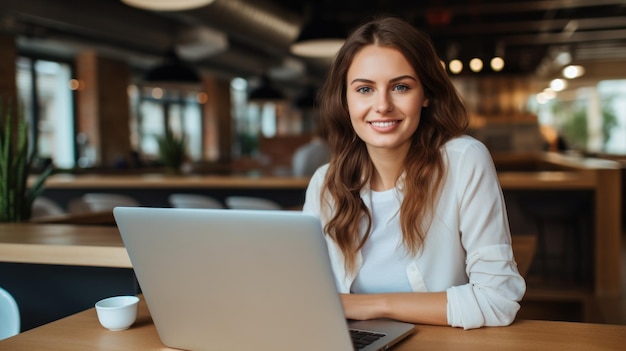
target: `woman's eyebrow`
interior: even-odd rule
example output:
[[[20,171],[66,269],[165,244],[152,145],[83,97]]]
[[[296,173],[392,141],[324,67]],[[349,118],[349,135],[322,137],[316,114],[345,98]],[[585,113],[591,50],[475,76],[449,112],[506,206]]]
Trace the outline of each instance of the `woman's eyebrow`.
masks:
[[[417,81],[418,80],[414,77],[410,75],[401,75],[403,76],[396,77],[390,80],[391,83],[407,79],[411,79],[409,80]],[[373,81],[368,79],[362,78],[356,78],[350,82],[350,86],[351,85],[355,83],[366,83],[371,84],[375,82]]]
[[[370,84],[374,81],[363,78],[356,78],[350,82],[350,86],[351,85],[355,83],[365,83]]]
[[[409,79],[415,81],[417,81],[418,80],[414,77],[410,75],[404,75],[402,76],[401,76],[391,79],[390,82],[395,82],[400,81],[405,79]]]

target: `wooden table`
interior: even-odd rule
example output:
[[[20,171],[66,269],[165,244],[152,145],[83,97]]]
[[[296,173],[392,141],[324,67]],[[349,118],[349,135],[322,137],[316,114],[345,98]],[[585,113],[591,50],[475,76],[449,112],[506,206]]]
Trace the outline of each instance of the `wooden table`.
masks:
[[[465,331],[461,329],[449,327],[417,325],[414,334],[391,350],[398,351],[421,350],[462,350],[466,351],[513,350],[548,350],[552,351],[565,350],[569,351],[620,350],[626,345],[626,326],[580,323],[521,320],[508,327],[489,327]],[[0,342],[0,350],[31,351],[62,350],[66,351],[83,350],[101,351],[110,350],[153,350],[157,351],[168,350],[160,341],[144,301],[140,302],[137,322],[128,330],[116,332],[109,331],[100,326],[94,308],[28,331]],[[259,346],[258,351],[272,348]]]
[[[96,226],[57,224],[7,223],[1,223],[0,228],[0,262],[86,266],[124,268],[133,268],[118,230],[116,226]]]

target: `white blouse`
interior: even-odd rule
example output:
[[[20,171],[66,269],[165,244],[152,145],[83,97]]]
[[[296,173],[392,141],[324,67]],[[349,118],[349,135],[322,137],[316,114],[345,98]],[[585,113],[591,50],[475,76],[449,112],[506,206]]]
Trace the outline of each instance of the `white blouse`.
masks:
[[[512,252],[510,232],[504,199],[490,154],[483,144],[467,135],[449,141],[443,148],[445,166],[447,170],[442,190],[431,225],[428,229],[422,250],[408,261],[405,269],[410,287],[414,292],[447,292],[447,318],[450,325],[467,329],[489,326],[503,326],[512,323],[520,307],[519,303],[526,290],[525,280],[519,274]],[[346,272],[342,252],[328,235],[326,239],[338,290],[342,293],[350,293],[356,275],[363,265],[363,255],[359,251],[356,262],[357,272],[353,274]],[[330,209],[321,207],[321,190],[328,165],[320,168],[313,176],[308,187],[303,211],[316,215],[324,226],[330,218]],[[361,197],[368,208],[372,210],[372,193],[368,186],[361,190]],[[400,231],[399,222],[394,222],[389,231]],[[360,223],[363,236],[366,225],[364,218]],[[400,201],[390,210],[399,211]],[[328,196],[324,199],[332,204],[332,200]],[[385,271],[385,266],[379,266],[381,271]],[[368,255],[367,260],[375,259]]]
[[[402,234],[400,228],[399,208],[401,196],[397,188],[379,192],[372,190],[372,226],[370,235],[361,250],[363,262],[350,288],[350,293],[365,294],[370,294],[392,292],[408,292],[412,291],[406,272],[406,268],[413,259],[402,243]]]

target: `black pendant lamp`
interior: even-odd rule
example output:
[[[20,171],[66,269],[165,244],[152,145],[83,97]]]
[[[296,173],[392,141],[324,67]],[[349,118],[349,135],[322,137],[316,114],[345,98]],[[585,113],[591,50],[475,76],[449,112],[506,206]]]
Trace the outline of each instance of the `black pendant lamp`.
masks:
[[[250,91],[248,97],[248,101],[254,103],[275,102],[287,100],[286,99],[285,95],[280,91],[276,89],[271,86],[270,80],[266,74],[261,77],[261,84],[256,88]]]
[[[290,52],[297,56],[318,59],[330,59],[334,57],[344,43],[347,36],[347,31],[337,22],[323,16],[319,2],[312,1],[307,4],[307,19],[301,28],[299,35],[295,41],[290,45]]]
[[[316,107],[317,100],[317,89],[312,86],[307,86],[304,92],[296,99],[294,104],[296,108],[305,109],[310,109]]]
[[[148,71],[144,78],[144,84],[153,86],[166,87],[170,86],[178,88],[193,87],[197,87],[201,85],[202,79],[195,69],[181,60],[173,49],[172,49],[167,52],[163,63]]]

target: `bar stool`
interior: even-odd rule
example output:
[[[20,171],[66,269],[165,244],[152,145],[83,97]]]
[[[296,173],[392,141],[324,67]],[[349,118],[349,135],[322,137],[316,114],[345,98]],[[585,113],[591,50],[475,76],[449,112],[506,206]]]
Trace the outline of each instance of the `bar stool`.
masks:
[[[556,268],[560,278],[573,282],[588,282],[589,251],[588,238],[584,230],[586,222],[585,218],[590,210],[584,198],[562,194],[558,196],[548,196],[548,194],[523,195],[518,200],[522,212],[525,216],[532,220],[537,232],[537,249],[536,256],[539,262],[541,275],[545,277],[551,276],[548,261],[553,256],[549,249],[549,240],[554,238],[554,234],[561,234],[562,252],[556,256],[561,258]]]

